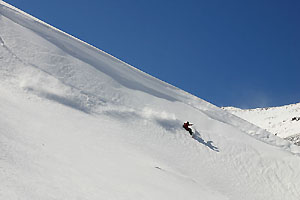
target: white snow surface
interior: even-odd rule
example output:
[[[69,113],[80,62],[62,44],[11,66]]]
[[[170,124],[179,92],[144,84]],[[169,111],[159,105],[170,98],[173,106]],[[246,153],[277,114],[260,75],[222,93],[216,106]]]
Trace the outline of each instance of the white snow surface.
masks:
[[[165,199],[248,200],[298,200],[300,196],[300,151],[298,147],[209,103],[144,73],[96,48],[42,22],[0,0],[0,181],[0,199],[11,200],[64,200],[69,199],[92,200],[107,199],[122,200]],[[182,123],[187,120],[194,123],[193,129],[195,133],[192,138],[182,127]]]
[[[252,109],[241,109],[233,107],[224,107],[223,109],[228,111],[233,114],[250,122],[282,138],[286,138],[287,137],[296,135],[300,135],[300,103],[296,103],[298,104],[293,104],[277,107],[260,108]]]

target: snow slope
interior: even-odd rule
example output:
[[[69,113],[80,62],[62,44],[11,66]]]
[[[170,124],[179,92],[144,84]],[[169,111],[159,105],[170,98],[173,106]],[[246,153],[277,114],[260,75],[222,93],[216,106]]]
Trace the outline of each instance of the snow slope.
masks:
[[[144,73],[100,50],[48,25],[5,3],[0,1],[0,167],[0,199],[50,199],[140,199],[213,199],[217,200],[264,199],[300,199],[300,151],[298,147],[255,126],[213,105]],[[193,139],[182,129],[181,125],[186,119],[195,123]]]
[[[294,104],[284,106],[276,107],[263,108],[249,109],[241,109],[232,107],[228,107],[222,108],[228,111],[233,114],[246,120],[274,134],[276,134],[280,137],[285,138],[296,135],[300,135],[300,103]]]

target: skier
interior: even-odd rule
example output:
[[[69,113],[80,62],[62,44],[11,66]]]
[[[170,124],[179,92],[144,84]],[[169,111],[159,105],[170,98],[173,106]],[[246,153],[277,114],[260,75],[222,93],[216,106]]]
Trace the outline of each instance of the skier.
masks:
[[[193,133],[191,128],[188,127],[193,125],[194,124],[190,124],[188,121],[183,124],[183,128],[190,133],[191,136]]]

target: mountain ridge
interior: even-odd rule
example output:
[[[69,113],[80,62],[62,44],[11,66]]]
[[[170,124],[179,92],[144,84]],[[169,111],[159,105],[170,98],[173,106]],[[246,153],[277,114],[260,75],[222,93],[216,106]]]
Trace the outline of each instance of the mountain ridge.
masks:
[[[288,105],[276,107],[259,108],[253,109],[241,109],[233,107],[223,107],[223,109],[256,125],[272,133],[273,134],[286,139],[300,146],[300,124],[299,120],[300,114],[300,103],[296,103]]]
[[[267,130],[272,133],[284,138],[284,137],[288,137],[299,133],[298,131],[300,127],[300,123],[297,123],[297,119],[300,115],[300,103],[291,104],[277,107],[258,108],[252,109],[241,109],[233,107],[223,107],[223,109],[228,111],[242,118]]]

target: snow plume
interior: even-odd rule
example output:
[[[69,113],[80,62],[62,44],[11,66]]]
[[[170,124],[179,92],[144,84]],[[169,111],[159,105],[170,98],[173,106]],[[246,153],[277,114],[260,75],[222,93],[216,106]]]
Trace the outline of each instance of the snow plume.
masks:
[[[155,122],[168,131],[175,131],[181,127],[181,121],[176,118],[175,114],[166,112],[167,111],[157,111],[147,107],[143,109],[142,114],[145,119],[149,119]]]
[[[175,114],[174,113],[170,113],[166,111],[158,111],[155,109],[148,107],[146,107],[140,110],[118,106],[107,106],[109,107],[104,107],[100,113],[101,114],[117,119],[124,122],[125,120],[128,124],[128,122],[133,121],[135,122],[138,119],[144,121],[144,123],[152,122],[158,125],[164,129],[168,131],[172,131],[173,132],[181,128],[181,124],[182,122],[178,119],[177,119]]]
[[[147,107],[145,108],[144,108],[142,112],[144,117],[147,118],[154,118],[169,119],[176,120],[175,114],[166,112],[167,111],[157,111],[148,107]]]
[[[239,107],[243,109],[247,109],[255,107],[265,107],[270,104],[272,100],[271,99],[267,94],[262,91],[258,91],[248,90],[249,91],[245,91],[241,94],[243,98],[244,99],[240,102]],[[255,105],[254,103],[255,101]]]
[[[91,107],[89,103],[89,99],[88,96],[83,94],[79,91],[64,84],[60,81],[52,76],[50,76],[45,72],[38,70],[34,68],[26,68],[26,71],[20,74],[19,79],[21,88],[30,93],[34,94],[38,96],[61,104],[87,113],[91,111]]]

